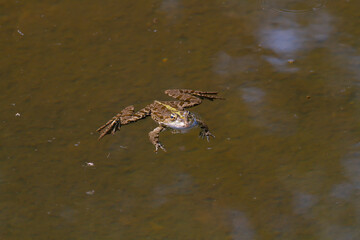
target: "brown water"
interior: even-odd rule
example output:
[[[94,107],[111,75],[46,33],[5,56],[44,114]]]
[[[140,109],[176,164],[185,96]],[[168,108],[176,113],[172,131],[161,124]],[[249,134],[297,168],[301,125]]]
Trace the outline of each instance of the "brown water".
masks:
[[[148,1],[49,1],[3,1],[0,5],[1,92],[0,199],[0,239],[232,239],[237,240],[266,239],[360,239],[360,94],[360,34],[359,1],[328,1],[320,7],[326,1],[293,1],[288,4],[283,1],[182,1],[178,0]],[[162,91],[169,88],[184,88],[219,91],[226,101],[206,102],[191,110],[201,115],[216,138],[209,143],[198,138],[198,130],[175,135],[165,131],[160,137],[169,152],[155,154],[146,134],[157,125],[150,119],[126,126],[114,136],[108,136],[98,143],[96,129],[124,107],[134,103],[138,109],[153,101],[169,99]]]

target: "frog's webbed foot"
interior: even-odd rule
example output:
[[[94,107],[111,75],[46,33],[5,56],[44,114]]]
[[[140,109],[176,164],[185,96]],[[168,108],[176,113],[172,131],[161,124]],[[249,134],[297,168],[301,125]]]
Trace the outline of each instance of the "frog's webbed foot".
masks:
[[[206,138],[209,143],[209,138],[211,137],[215,138],[215,136],[210,132],[208,127],[202,120],[198,119],[197,118],[197,122],[199,126],[201,129],[200,133],[199,134],[199,138],[200,136],[203,140],[206,136]]]
[[[187,108],[195,106],[201,104],[202,100],[203,99],[207,99],[212,101],[216,99],[220,99],[224,100],[224,98],[217,96],[218,92],[210,91],[201,91],[186,89],[169,89],[165,91],[165,94],[177,99],[180,100],[179,106],[183,108]]]
[[[134,110],[134,108],[131,104],[131,106],[129,106],[124,109],[119,113],[111,119],[105,124],[100,127],[96,131],[100,133],[98,140],[102,139],[105,136],[109,134],[115,134],[115,132],[120,130],[121,125],[123,125],[124,120],[128,118],[128,115],[132,115]]]
[[[204,91],[195,91],[189,90],[187,91],[192,91],[192,93],[191,94],[195,96],[199,97],[203,99],[207,99],[212,101],[216,99],[224,100],[226,99],[218,96],[217,97],[218,92]]]
[[[215,136],[207,129],[208,130],[202,129],[199,135],[203,140],[206,136],[206,138],[209,143],[209,138],[211,137],[215,138]]]
[[[118,114],[115,116],[105,124],[96,130],[96,131],[100,133],[100,135],[98,139],[99,140],[105,136],[106,135],[111,134],[115,134],[116,131],[120,130],[121,124],[121,114]]]
[[[159,142],[158,142],[154,144],[155,146],[155,150],[156,154],[159,148],[163,150],[165,153],[166,151],[166,150],[163,145],[164,144],[162,144]]]
[[[149,138],[151,142],[155,147],[155,152],[157,152],[159,148],[166,152],[166,150],[162,144],[160,143],[159,139],[159,135],[161,131],[165,130],[165,127],[161,126],[157,126],[153,131],[149,132]]]

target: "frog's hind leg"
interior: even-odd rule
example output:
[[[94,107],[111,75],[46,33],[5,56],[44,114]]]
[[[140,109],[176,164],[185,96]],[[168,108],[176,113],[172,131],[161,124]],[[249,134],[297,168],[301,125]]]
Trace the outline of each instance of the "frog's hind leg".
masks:
[[[135,106],[131,105],[122,110],[121,112],[117,114],[111,119],[106,123],[96,130],[96,131],[100,133],[99,140],[108,134],[113,134],[117,131],[120,130],[121,124],[121,120],[123,116],[132,115],[134,111],[134,107]]]
[[[201,91],[186,89],[170,89],[165,91],[165,95],[166,94],[181,101],[181,107],[185,108],[188,107],[192,107],[198,105],[202,102],[202,99],[214,100],[215,99],[225,99],[217,96],[218,92],[208,91]]]
[[[128,124],[132,122],[135,122],[144,118],[150,115],[151,113],[151,105],[149,105],[145,107],[136,112],[137,113],[132,112],[128,112],[124,113],[124,114],[121,119],[121,124],[124,125]]]
[[[166,150],[162,144],[161,144],[159,140],[159,136],[160,132],[161,132],[165,130],[165,127],[161,126],[157,126],[153,131],[149,132],[149,138],[151,142],[155,147],[155,152],[157,152],[160,147],[165,153],[166,151]]]
[[[108,134],[114,134],[115,132],[120,130],[121,125],[125,125],[139,120],[146,117],[146,116],[150,115],[150,107],[148,106],[142,109],[135,113],[134,112],[134,106],[132,105],[130,106],[129,106],[124,109],[105,124],[98,129],[96,131],[100,133],[99,140]]]

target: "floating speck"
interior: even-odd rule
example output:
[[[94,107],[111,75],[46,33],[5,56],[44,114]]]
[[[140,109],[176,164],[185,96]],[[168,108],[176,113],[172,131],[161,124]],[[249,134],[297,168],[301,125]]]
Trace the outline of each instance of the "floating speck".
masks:
[[[288,59],[288,63],[292,64],[296,61],[294,59]]]
[[[17,32],[22,36],[24,36],[24,32],[23,34],[18,28]]]
[[[96,165],[92,162],[86,162],[86,166],[92,167]]]
[[[89,190],[91,191],[87,191],[86,194],[89,195],[93,195],[95,192],[95,190]]]
[[[20,117],[20,113],[16,113],[15,115],[16,117]]]

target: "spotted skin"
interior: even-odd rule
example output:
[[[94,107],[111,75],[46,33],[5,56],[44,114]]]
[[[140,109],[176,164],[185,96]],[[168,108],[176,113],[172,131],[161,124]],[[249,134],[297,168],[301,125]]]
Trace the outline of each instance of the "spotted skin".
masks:
[[[149,116],[160,125],[150,132],[149,133],[149,138],[151,142],[155,147],[155,153],[160,149],[166,151],[164,147],[159,140],[159,134],[168,128],[178,130],[191,128],[197,125],[201,130],[199,134],[201,138],[206,138],[209,142],[209,137],[216,137],[211,134],[207,125],[201,120],[196,118],[195,115],[184,109],[200,105],[203,99],[213,100],[216,99],[224,99],[217,96],[218,92],[200,91],[185,89],[171,89],[164,92],[166,94],[178,100],[176,101],[157,101],[157,100],[136,112],[134,112],[134,106],[131,105],[125,108],[97,130],[100,133],[99,140],[109,134],[115,134],[116,131],[119,131],[121,126],[140,120]]]

